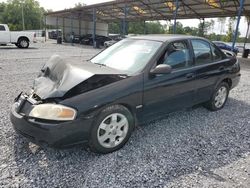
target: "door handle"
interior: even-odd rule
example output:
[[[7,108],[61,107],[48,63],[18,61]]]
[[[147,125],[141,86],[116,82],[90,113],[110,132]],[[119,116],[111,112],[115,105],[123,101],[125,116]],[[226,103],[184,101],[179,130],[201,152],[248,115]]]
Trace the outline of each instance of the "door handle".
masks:
[[[189,79],[196,77],[195,76],[195,74],[193,73],[188,73],[187,75],[186,73],[186,78]]]

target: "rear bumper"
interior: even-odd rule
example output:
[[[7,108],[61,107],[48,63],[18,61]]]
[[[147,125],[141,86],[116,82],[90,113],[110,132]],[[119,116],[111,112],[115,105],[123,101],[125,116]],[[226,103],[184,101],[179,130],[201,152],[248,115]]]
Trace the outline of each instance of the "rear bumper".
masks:
[[[33,142],[39,145],[48,145],[54,147],[60,147],[67,146],[87,142],[89,138],[92,123],[92,119],[88,119],[80,118],[73,121],[63,122],[48,122],[39,121],[35,119],[31,119],[16,112],[14,104],[13,105],[10,116],[11,121],[16,132],[24,136]]]

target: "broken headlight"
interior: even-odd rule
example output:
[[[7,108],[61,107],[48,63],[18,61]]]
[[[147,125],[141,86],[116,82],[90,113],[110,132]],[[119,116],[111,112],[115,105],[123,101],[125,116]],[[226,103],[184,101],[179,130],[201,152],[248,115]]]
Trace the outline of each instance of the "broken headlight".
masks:
[[[63,121],[74,120],[76,116],[77,113],[75,109],[61,105],[57,104],[38,104],[40,105],[36,105],[31,111],[29,115],[31,117],[42,119],[50,120]]]

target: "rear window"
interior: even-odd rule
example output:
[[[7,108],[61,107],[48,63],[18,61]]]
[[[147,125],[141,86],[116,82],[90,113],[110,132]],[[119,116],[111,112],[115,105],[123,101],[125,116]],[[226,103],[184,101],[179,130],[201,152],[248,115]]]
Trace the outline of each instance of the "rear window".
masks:
[[[203,40],[195,39],[193,40],[191,40],[191,41],[193,48],[195,57],[195,61],[196,65],[200,65],[212,62],[212,55],[210,45],[209,43]]]
[[[5,31],[5,27],[2,25],[0,25],[0,31]]]

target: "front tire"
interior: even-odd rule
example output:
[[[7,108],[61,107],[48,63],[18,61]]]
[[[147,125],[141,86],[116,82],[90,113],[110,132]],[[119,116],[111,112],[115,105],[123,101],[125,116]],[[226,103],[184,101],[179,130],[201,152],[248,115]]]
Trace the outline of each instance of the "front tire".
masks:
[[[216,111],[222,109],[226,103],[228,98],[229,92],[230,89],[228,84],[226,82],[222,82],[222,83],[218,85],[218,86],[215,90],[211,99],[206,103],[205,107],[211,111]]]
[[[134,128],[134,120],[133,116],[129,110],[125,107],[120,105],[113,105],[101,111],[101,112],[97,117],[95,122],[94,122],[92,130],[89,144],[90,148],[93,152],[105,154],[108,153],[115,151],[123,147],[126,143],[130,137]]]

